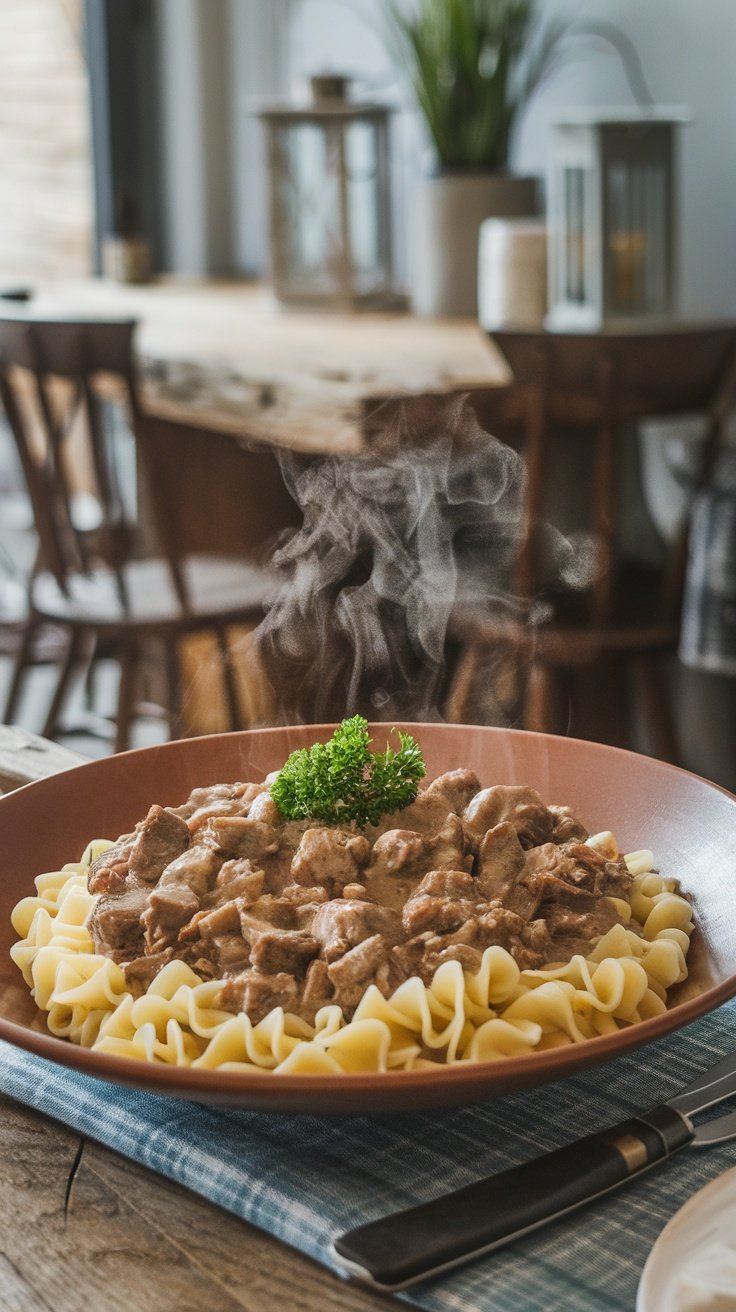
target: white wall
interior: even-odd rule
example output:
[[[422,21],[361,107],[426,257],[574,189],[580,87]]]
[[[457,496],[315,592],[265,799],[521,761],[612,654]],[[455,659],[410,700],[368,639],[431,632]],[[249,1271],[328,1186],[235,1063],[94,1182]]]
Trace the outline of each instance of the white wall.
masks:
[[[255,111],[264,100],[289,97],[291,77],[289,47],[290,22],[293,0],[229,0],[231,46],[227,52],[230,63],[233,92],[231,103],[233,119],[233,189],[234,211],[233,238],[235,269],[245,273],[261,273],[268,268],[268,195],[264,133]]]

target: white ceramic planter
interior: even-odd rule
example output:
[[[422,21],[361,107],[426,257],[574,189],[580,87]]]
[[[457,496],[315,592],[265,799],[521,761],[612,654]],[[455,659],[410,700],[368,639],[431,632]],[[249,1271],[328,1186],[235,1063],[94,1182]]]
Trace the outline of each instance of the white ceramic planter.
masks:
[[[488,217],[516,217],[532,215],[537,212],[537,179],[529,177],[517,177],[502,173],[446,173],[421,180],[416,186],[413,198],[410,228],[410,291],[412,311],[421,316],[477,316],[478,239],[481,222]]]

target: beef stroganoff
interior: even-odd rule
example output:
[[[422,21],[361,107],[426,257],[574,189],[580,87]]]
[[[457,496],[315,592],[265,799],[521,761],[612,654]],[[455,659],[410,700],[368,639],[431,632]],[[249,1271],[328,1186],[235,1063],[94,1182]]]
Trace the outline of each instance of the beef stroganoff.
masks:
[[[154,805],[129,836],[91,843],[79,861],[37,878],[37,895],[21,900],[12,915],[20,937],[12,952],[52,1033],[104,1053],[210,1069],[329,1073],[407,1069],[465,1061],[487,1061],[580,1041],[635,1023],[666,1009],[668,988],[684,980],[693,913],[673,880],[656,872],[650,851],[621,855],[612,833],[590,834],[565,805],[546,804],[531,787],[483,786],[473,772],[460,768],[438,777],[399,810],[366,824],[288,817],[278,808],[274,781],[199,787],[179,808]]]

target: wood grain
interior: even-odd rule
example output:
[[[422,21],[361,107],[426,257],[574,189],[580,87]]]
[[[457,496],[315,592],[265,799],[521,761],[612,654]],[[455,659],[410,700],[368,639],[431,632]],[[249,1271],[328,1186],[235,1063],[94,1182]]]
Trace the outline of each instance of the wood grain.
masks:
[[[492,387],[509,379],[511,373],[498,351],[473,319],[427,320],[396,313],[327,314],[286,312],[276,309],[268,289],[258,284],[162,280],[146,286],[120,285],[100,278],[42,285],[32,303],[34,314],[86,314],[138,318],[137,347],[144,401],[148,411],[158,417],[310,453],[344,454],[362,450],[366,413],[378,398]]]
[[[199,1197],[96,1144],[86,1141],[65,1209],[66,1187],[80,1141],[75,1133],[20,1105],[0,1096],[0,1160],[3,1164],[0,1194],[0,1296],[4,1312],[76,1312],[88,1306],[103,1312],[287,1312],[377,1312],[390,1306],[389,1300],[344,1283],[315,1263]]]
[[[79,764],[83,758],[76,753],[18,727],[0,724],[0,793],[9,791],[24,784]]]

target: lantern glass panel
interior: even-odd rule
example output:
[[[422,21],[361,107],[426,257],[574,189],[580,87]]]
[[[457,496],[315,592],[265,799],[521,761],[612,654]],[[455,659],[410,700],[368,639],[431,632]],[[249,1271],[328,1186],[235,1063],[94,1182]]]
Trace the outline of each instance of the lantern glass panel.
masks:
[[[328,130],[311,123],[283,124],[278,133],[279,168],[277,173],[279,210],[282,216],[280,231],[282,268],[293,287],[309,294],[328,295],[339,286],[339,270],[336,265],[341,247],[338,129]]]
[[[346,177],[350,249],[351,260],[360,292],[367,292],[385,286],[388,280],[382,248],[381,217],[381,185],[379,145],[377,124],[369,121],[356,121],[346,127]]]
[[[664,165],[653,162],[634,162],[611,160],[606,172],[607,216],[606,302],[613,313],[625,315],[648,315],[662,313],[667,309],[667,182]]]
[[[274,285],[278,298],[284,302],[332,304],[337,307],[390,304],[394,301],[390,233],[388,109],[377,105],[358,106],[332,94],[308,106],[264,108],[261,115],[267,126],[271,188],[271,229]]]
[[[588,227],[589,170],[578,166],[563,168],[564,222],[563,226],[565,249],[561,252],[564,277],[565,300],[577,304],[583,304],[588,297],[586,236]]]

